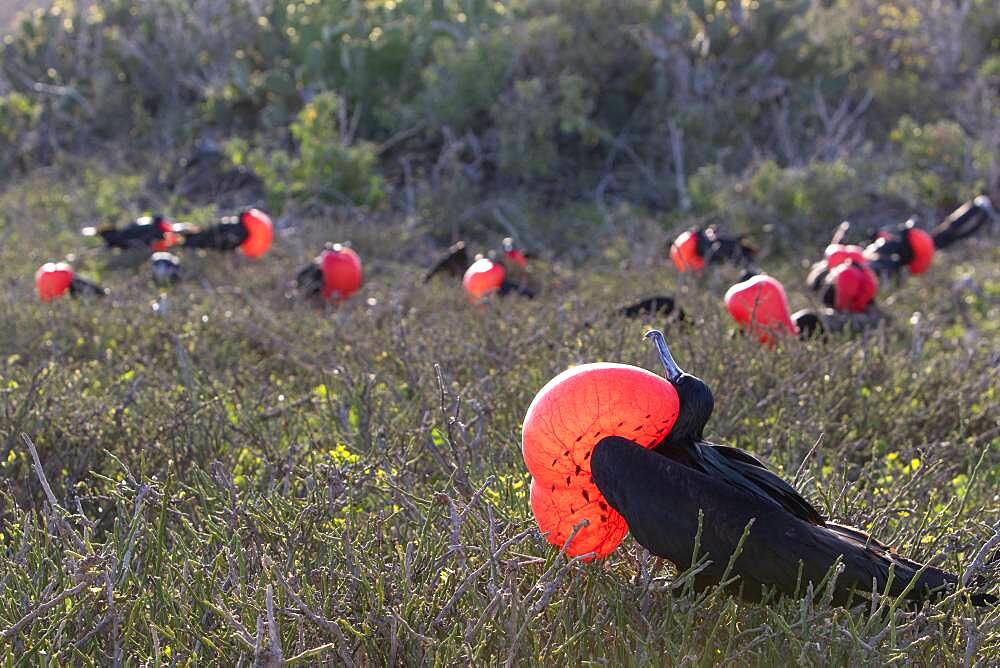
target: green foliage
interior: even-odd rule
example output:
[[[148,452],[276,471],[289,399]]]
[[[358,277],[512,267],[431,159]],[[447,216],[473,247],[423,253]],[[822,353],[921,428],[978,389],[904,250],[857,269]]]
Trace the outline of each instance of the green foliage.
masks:
[[[384,196],[383,180],[376,172],[375,146],[368,142],[351,142],[348,129],[342,121],[346,116],[342,99],[328,92],[318,96],[301,110],[291,126],[291,133],[299,148],[297,156],[281,151],[249,150],[248,143],[237,140],[231,141],[227,150],[230,158],[236,165],[247,165],[263,177],[267,185],[270,204],[277,211],[281,211],[290,198],[302,201],[313,199],[330,204],[376,206]]]
[[[492,104],[505,89],[511,68],[512,46],[509,40],[498,34],[471,40],[463,46],[450,39],[440,39],[435,42],[433,63],[422,72],[424,89],[417,98],[416,106],[431,127],[449,126],[459,131],[482,128]]]
[[[470,169],[433,169],[435,189],[469,195],[459,209],[473,207],[472,192],[525,187],[564,199],[611,188],[614,197],[661,210],[676,208],[692,196],[677,187],[718,166],[727,181],[768,161],[793,170],[815,170],[818,163],[879,163],[890,174],[870,191],[914,207],[945,207],[991,179],[989,155],[1000,13],[988,2],[973,2],[966,13],[949,3],[932,12],[915,0],[879,4],[868,0],[740,2],[553,0],[282,0],[256,5],[230,0],[78,3],[66,0],[22,23],[5,43],[0,90],[9,90],[3,140],[5,169],[53,163],[63,153],[84,154],[103,142],[122,143],[135,153],[174,151],[204,132],[254,144],[253,160],[272,178],[294,181],[268,184],[278,205],[305,204],[310,200],[370,203],[393,193],[370,175],[397,173],[458,159]],[[293,133],[322,134],[327,130],[303,129],[301,115],[308,101],[329,93],[348,114],[350,141],[296,141]],[[928,168],[924,149],[908,149],[907,124],[935,124],[949,158],[957,151],[951,127],[960,122],[971,161]],[[799,216],[815,214],[807,204],[769,207]],[[365,142],[392,147],[370,160]],[[356,182],[344,183],[344,167],[361,166]],[[287,153],[293,140],[312,155]],[[740,224],[757,225],[753,215],[741,215]]]
[[[846,161],[814,162],[800,168],[783,168],[773,161],[765,161],[757,165],[742,179],[727,182],[717,167],[702,168],[692,177],[690,187],[694,205],[703,212],[710,213],[730,221],[740,230],[751,232],[755,237],[772,237],[779,250],[800,245],[803,240],[823,239],[840,222],[861,209],[868,200],[865,196],[866,181],[865,174]]]
[[[19,93],[12,93],[6,96],[0,97],[0,178],[8,176],[12,168],[16,166],[19,159],[18,154],[29,148],[23,144],[26,138],[37,124],[40,111],[36,103],[26,96]]]
[[[944,120],[922,125],[904,115],[889,136],[900,152],[904,169],[890,176],[886,187],[887,193],[900,197],[913,207],[926,202],[941,208],[952,207],[979,192],[983,185],[982,179],[977,179],[975,175],[987,173],[990,156],[986,147],[973,141],[957,122]]]

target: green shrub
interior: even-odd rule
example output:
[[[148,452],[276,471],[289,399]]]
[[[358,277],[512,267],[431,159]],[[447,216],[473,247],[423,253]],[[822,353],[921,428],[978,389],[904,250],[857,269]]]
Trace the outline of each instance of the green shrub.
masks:
[[[384,182],[376,170],[375,146],[370,142],[350,140],[349,129],[339,120],[346,115],[342,98],[328,91],[319,95],[299,112],[291,127],[291,133],[299,147],[297,156],[281,150],[268,152],[259,148],[251,151],[247,142],[237,140],[229,143],[227,151],[234,164],[248,166],[262,176],[268,188],[269,202],[276,211],[281,211],[290,199],[318,201],[329,204],[375,206],[384,198]]]
[[[953,207],[978,191],[983,186],[983,175],[987,173],[990,157],[985,146],[972,140],[957,122],[944,120],[921,125],[908,116],[903,116],[890,134],[890,139],[900,153],[902,167],[888,178],[885,190],[887,194],[900,198],[913,207],[925,204],[941,208]]]
[[[31,148],[26,141],[28,134],[37,124],[40,110],[37,104],[31,99],[21,93],[12,93],[6,96],[0,97],[0,177],[8,176],[11,169],[24,159],[24,153],[30,152]]]
[[[716,218],[740,231],[750,233],[758,238],[771,237],[779,251],[797,247],[799,242],[825,238],[840,221],[863,209],[867,201],[865,197],[865,176],[854,166],[844,161],[814,162],[800,168],[784,168],[771,160],[766,160],[752,167],[742,179],[725,180],[718,166],[703,167],[691,178],[689,187],[696,210],[713,214]]]
[[[435,43],[433,64],[427,67],[421,75],[424,89],[417,99],[416,108],[432,127],[449,126],[458,131],[472,128],[480,130],[484,120],[488,122],[488,113],[491,106],[504,90],[511,69],[512,49],[510,42],[501,35],[493,35],[471,41],[463,46],[450,39],[441,39]]]

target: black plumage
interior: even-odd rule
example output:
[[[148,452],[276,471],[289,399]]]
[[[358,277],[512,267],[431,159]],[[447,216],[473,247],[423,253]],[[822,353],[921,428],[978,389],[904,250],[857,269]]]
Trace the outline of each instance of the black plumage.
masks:
[[[313,261],[298,271],[295,280],[295,286],[302,296],[312,298],[321,296],[324,281],[322,269],[318,261]]]
[[[676,305],[674,297],[663,295],[659,295],[645,298],[623,307],[618,310],[619,315],[628,318],[635,318],[651,316],[661,316],[671,320],[682,321],[686,319],[686,313]]]
[[[456,278],[462,278],[468,268],[472,263],[469,258],[469,254],[463,241],[458,241],[436,260],[432,267],[426,272],[423,279],[425,283],[429,281],[435,276],[443,274]]]
[[[154,283],[159,286],[164,286],[174,284],[180,281],[180,260],[174,255],[167,252],[157,252],[152,255],[150,263],[151,265],[151,272]]]
[[[517,281],[511,280],[508,278],[502,282],[497,294],[502,297],[514,295],[529,299],[533,299],[536,295],[535,291],[527,284]]]
[[[698,557],[707,555],[710,562],[693,580],[698,590],[721,583],[729,563],[749,524],[749,531],[729,574],[739,578],[725,586],[746,600],[759,601],[770,589],[785,595],[804,595],[809,583],[819,587],[833,566],[841,564],[832,592],[834,603],[844,605],[875,588],[899,596],[917,578],[907,597],[915,602],[956,586],[956,576],[896,555],[892,550],[861,531],[827,521],[804,497],[747,452],[703,441],[703,430],[715,406],[711,391],[701,380],[682,371],[674,362],[660,332],[651,332],[667,371],[667,377],[679,392],[680,412],[670,435],[652,451],[619,436],[601,439],[591,458],[592,478],[610,505],[623,515],[637,541],[654,554],[668,559],[683,570],[692,566],[696,540],[700,540]],[[973,602],[987,603],[992,597],[978,595]]]
[[[87,279],[78,276],[74,276],[69,287],[69,292],[72,297],[103,297],[108,295],[110,291],[96,283]]]
[[[718,229],[714,224],[703,229],[695,226],[689,230],[694,236],[696,244],[695,249],[698,256],[708,264],[717,264],[728,263],[740,267],[751,267],[758,253],[757,249],[742,236],[731,237],[720,234]]]
[[[742,236],[734,237],[727,237],[720,234],[715,226],[710,226],[704,230],[704,234],[707,245],[702,255],[708,263],[726,262],[739,266],[751,266],[759,251]]]
[[[804,595],[810,582],[817,587],[838,562],[843,566],[833,586],[833,603],[843,606],[875,588],[883,592],[894,569],[889,594],[899,596],[923,565],[899,556],[861,531],[820,520],[811,522],[792,512],[772,498],[750,491],[719,475],[645,449],[626,439],[611,436],[597,443],[591,462],[594,481],[610,505],[624,516],[636,540],[654,554],[669,559],[681,570],[691,567],[696,537],[700,530],[699,557],[707,556],[710,562],[693,580],[698,591],[719,584],[748,524],[753,523],[729,574],[739,578],[727,585],[727,590],[749,601],[760,601],[769,589],[783,595]],[[957,576],[927,565],[907,597],[915,602],[956,586]],[[767,471],[729,453],[720,456],[741,465],[744,471]],[[976,602],[988,602],[988,597],[978,597]],[[703,522],[699,528],[699,513],[703,513]]]
[[[163,216],[158,215],[149,217],[142,217],[122,227],[117,227],[113,225],[105,225],[97,227],[87,227],[81,231],[84,236],[99,236],[108,248],[133,249],[148,249],[156,243],[164,240],[170,224]]]
[[[175,226],[175,231],[181,236],[184,247],[206,249],[222,251],[235,251],[248,238],[248,232],[239,217],[228,217],[214,225],[204,228],[192,226]]]
[[[872,305],[863,312],[840,311],[827,307],[815,310],[811,309],[804,309],[793,313],[791,317],[799,332],[800,340],[817,338],[825,340],[831,335],[847,334],[856,335],[875,329],[884,324],[891,322],[890,316],[875,305]]]
[[[958,241],[969,237],[985,226],[997,220],[998,215],[988,197],[980,195],[971,201],[964,204],[946,218],[931,232],[931,236],[937,249],[943,249]]]

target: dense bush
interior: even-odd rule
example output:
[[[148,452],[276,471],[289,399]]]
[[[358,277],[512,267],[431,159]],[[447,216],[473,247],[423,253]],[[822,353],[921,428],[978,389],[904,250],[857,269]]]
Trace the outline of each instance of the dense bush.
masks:
[[[376,205],[383,197],[383,180],[375,173],[376,151],[371,142],[353,142],[342,99],[331,93],[324,93],[319,95],[299,112],[289,128],[298,148],[294,154],[279,150],[269,152],[259,149],[250,149],[246,141],[235,139],[228,144],[228,154],[235,164],[249,166],[265,179],[271,204],[279,212],[289,199],[305,202],[313,199],[326,203],[346,205]]]
[[[1000,196],[997,72],[1000,59],[1000,10],[987,0],[945,4],[928,0],[786,0],[708,4],[699,0],[377,0],[243,3],[236,0],[171,0],[140,4],[117,0],[79,3],[63,0],[24,19],[5,40],[0,82],[0,171],[23,170],[110,144],[127,146],[136,165],[147,166],[149,154],[173,156],[203,135],[233,139],[231,154],[262,170],[276,208],[320,202],[355,205],[389,200],[413,208],[413,192],[432,193],[414,213],[424,220],[441,219],[489,194],[530,191],[546,209],[593,198],[602,206],[630,202],[654,211],[699,212],[751,231],[763,224],[779,224],[802,235],[865,204],[851,184],[862,171],[865,195],[926,211],[941,211],[981,188]],[[447,193],[465,194],[464,206]]]

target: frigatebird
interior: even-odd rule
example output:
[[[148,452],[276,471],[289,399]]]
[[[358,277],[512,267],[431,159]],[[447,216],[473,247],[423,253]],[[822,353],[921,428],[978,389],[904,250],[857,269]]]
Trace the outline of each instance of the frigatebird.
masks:
[[[943,249],[958,241],[969,237],[984,226],[995,221],[1000,218],[988,197],[981,195],[965,203],[943,220],[930,234],[937,249]]]
[[[445,275],[462,280],[472,265],[478,260],[485,258],[503,267],[504,277],[496,292],[499,296],[517,295],[533,299],[536,293],[529,283],[527,270],[528,260],[536,256],[516,245],[511,237],[503,238],[501,252],[492,250],[485,254],[477,254],[471,258],[465,242],[459,241],[449,247],[447,251],[441,255],[424,275],[423,282],[427,283],[436,276]]]
[[[727,590],[749,601],[760,601],[770,591],[800,597],[811,583],[815,588],[828,581],[835,605],[847,605],[874,590],[918,602],[954,590],[959,580],[954,574],[903,557],[859,529],[828,521],[814,506],[749,452],[704,441],[703,432],[715,406],[712,392],[702,380],[681,370],[674,360],[661,332],[653,330],[646,335],[654,341],[668,378],[679,398],[679,413],[668,435],[651,450],[620,436],[605,436],[594,447],[590,461],[592,479],[608,504],[623,516],[635,539],[654,555],[668,559],[681,569],[691,568],[693,558],[704,556],[709,560],[694,578],[694,587],[699,590],[722,583],[732,556],[743,542],[728,574],[739,579],[724,583]],[[975,604],[994,603],[995,597],[977,593],[971,598]],[[833,568],[839,571],[832,582],[826,579]]]
[[[179,282],[181,277],[180,272],[180,262],[178,257],[168,252],[160,251],[151,255],[150,265],[152,277],[155,284],[159,286],[166,286]]]
[[[72,297],[103,297],[109,294],[109,290],[92,281],[77,275],[69,263],[61,262],[56,263],[50,262],[43,265],[36,271],[35,278],[36,289],[41,300],[47,302],[57,299],[68,293]]]
[[[262,256],[270,248],[273,237],[273,225],[269,215],[255,208],[246,208],[236,216],[226,216],[217,224],[202,228],[188,224],[174,224],[172,230],[179,235],[181,242],[185,247],[230,252],[239,249],[247,256],[256,258]]]
[[[917,227],[917,221],[914,216],[901,224],[881,229],[870,237],[868,245],[864,247],[840,244],[850,228],[850,223],[845,221],[837,228],[822,260],[813,265],[807,278],[807,283],[811,289],[820,290],[827,274],[837,262],[852,259],[864,263],[881,278],[898,277],[904,266],[912,274],[921,274],[930,267],[936,250],[947,248],[956,242],[971,236],[980,229],[999,217],[988,197],[981,195],[957,208],[929,233]]]
[[[296,273],[295,284],[296,288],[301,295],[307,298],[320,298],[337,301],[344,301],[360,288],[363,276],[362,264],[359,256],[350,246],[350,242],[338,243],[327,242],[318,256]]]
[[[879,308],[875,303],[862,312],[839,311],[829,307],[817,309],[803,309],[793,313],[791,317],[798,330],[799,340],[804,340],[816,338],[825,340],[828,334],[845,334],[858,335],[877,328],[884,323],[891,322],[891,317]]]
[[[742,236],[728,237],[720,234],[716,226],[711,225],[706,228],[693,227],[680,234],[670,245],[670,257],[676,268],[683,273],[689,271],[701,271],[706,264],[728,263],[739,267],[750,268],[759,251]]]
[[[178,237],[173,230],[174,224],[167,217],[160,215],[141,217],[122,227],[111,225],[82,228],[81,233],[85,236],[99,236],[108,248],[158,250],[164,250],[178,241]]]
[[[461,279],[468,268],[473,263],[470,260],[466,245],[463,241],[459,241],[448,248],[448,250],[437,259],[434,264],[425,274],[423,280],[426,283],[436,276],[446,274],[454,278]]]
[[[629,319],[651,316],[660,316],[672,321],[683,321],[687,318],[684,310],[677,305],[673,297],[664,294],[645,298],[620,308],[618,314]]]

